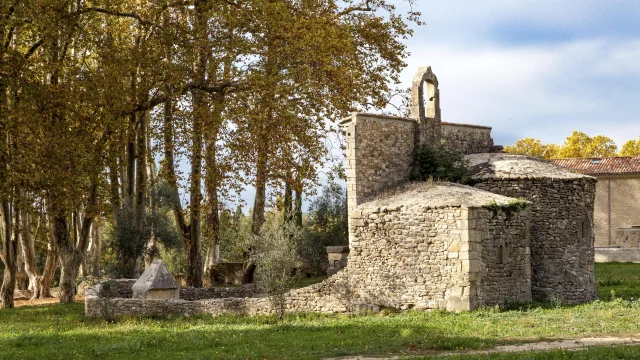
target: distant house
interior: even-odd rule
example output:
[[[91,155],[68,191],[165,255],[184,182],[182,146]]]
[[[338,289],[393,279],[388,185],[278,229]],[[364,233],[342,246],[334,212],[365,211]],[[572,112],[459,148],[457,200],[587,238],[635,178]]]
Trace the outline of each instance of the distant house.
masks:
[[[616,243],[616,229],[640,225],[640,156],[633,157],[585,158],[558,159],[554,160],[556,164],[584,174],[593,176],[597,178],[594,222],[595,240],[595,246],[603,246],[622,245]]]

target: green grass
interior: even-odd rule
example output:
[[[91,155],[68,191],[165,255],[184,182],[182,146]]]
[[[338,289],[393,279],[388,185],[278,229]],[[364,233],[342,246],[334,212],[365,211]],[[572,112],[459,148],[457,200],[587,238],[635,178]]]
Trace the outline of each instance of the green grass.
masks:
[[[295,288],[301,288],[309,286],[323,281],[327,279],[329,277],[325,276],[320,276],[322,277],[303,278],[298,281],[295,285]]]
[[[628,336],[640,334],[640,299],[640,281],[636,280],[640,271],[640,265],[614,264],[597,264],[596,273],[599,280],[610,279],[603,285],[602,300],[586,305],[557,307],[553,304],[533,304],[507,310],[487,309],[458,314],[437,311],[382,314],[366,316],[303,314],[290,314],[280,323],[272,317],[204,316],[171,319],[135,318],[123,319],[115,324],[83,318],[83,304],[47,306],[0,310],[0,359],[79,359],[83,358],[120,359],[158,358],[167,359],[265,359],[315,359],[353,355],[423,354],[440,350],[484,349],[500,345],[551,339],[610,335]],[[616,347],[574,353],[595,354],[621,354],[618,358],[640,358],[636,348]],[[551,358],[566,359],[585,359],[553,352],[540,355],[528,354],[526,358],[535,359]],[[515,357],[459,357],[473,359],[510,359]],[[610,290],[615,290],[617,299],[611,301]]]
[[[598,285],[599,298],[603,300],[611,299],[612,291],[614,291],[616,297],[618,297],[629,300],[634,299],[640,299],[640,264],[628,263],[607,263],[605,264],[596,264],[595,270],[595,274]]]
[[[635,360],[640,358],[640,346],[616,346],[614,347],[603,347],[591,348],[584,350],[577,350],[573,351],[561,350],[543,351],[523,353],[500,354],[480,355],[465,355],[445,357],[437,357],[440,359],[465,360],[509,360],[513,359],[542,360],[558,360],[562,359],[577,360],[601,360],[624,359],[631,359]],[[425,357],[427,359],[434,357]]]

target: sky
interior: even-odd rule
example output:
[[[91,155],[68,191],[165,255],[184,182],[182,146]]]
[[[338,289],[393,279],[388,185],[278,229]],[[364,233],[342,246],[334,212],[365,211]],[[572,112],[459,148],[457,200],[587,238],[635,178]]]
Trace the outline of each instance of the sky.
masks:
[[[638,138],[640,134],[640,8],[639,0],[554,0],[485,0],[481,1],[417,0],[416,10],[421,11],[426,25],[415,28],[415,36],[406,43],[412,55],[406,60],[407,66],[401,77],[402,86],[408,87],[419,66],[431,66],[439,81],[442,121],[493,126],[492,135],[496,144],[509,145],[524,137],[540,138],[544,143],[561,143],[575,129],[591,135],[601,134],[611,137],[620,148],[625,141]]]
[[[401,77],[401,87],[408,88],[419,66],[431,66],[439,81],[442,121],[491,126],[495,145],[510,145],[522,137],[535,137],[546,143],[560,143],[576,129],[592,136],[599,134],[612,138],[620,149],[625,141],[640,137],[640,0],[481,0],[418,0],[414,10],[422,12],[423,26],[413,26],[415,33],[407,42],[407,50],[411,53]],[[250,188],[240,195],[247,203],[246,211],[253,201],[254,190]],[[399,10],[409,10],[405,1],[395,0]],[[304,208],[308,208],[309,199],[305,199]]]

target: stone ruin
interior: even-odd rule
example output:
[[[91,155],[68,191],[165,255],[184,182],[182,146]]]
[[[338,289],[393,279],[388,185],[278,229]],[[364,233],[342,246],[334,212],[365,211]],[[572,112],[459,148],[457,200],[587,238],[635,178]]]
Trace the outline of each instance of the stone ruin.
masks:
[[[327,275],[330,276],[335,274],[347,266],[347,262],[349,253],[349,246],[327,246],[328,260],[329,262],[327,270]]]
[[[331,257],[341,269],[323,282],[288,292],[285,298],[285,310],[289,312],[341,312],[388,307],[398,309],[440,309],[464,311],[486,306],[528,302],[535,298],[572,303],[588,302],[598,298],[594,277],[594,246],[593,219],[596,178],[575,173],[546,161],[525,156],[504,154],[493,144],[490,127],[442,122],[438,82],[430,67],[420,68],[413,82],[411,116],[407,118],[355,113],[342,121],[347,144],[346,157],[347,190],[349,209],[349,245],[347,262],[344,248]],[[247,287],[216,289],[179,289],[179,299],[135,299],[130,296],[111,299],[118,314],[161,315],[206,313],[213,314],[267,314],[273,312],[271,301]],[[423,145],[444,147],[466,155],[472,177],[476,183],[474,187],[445,183],[407,183],[413,169],[415,149]],[[99,316],[99,301],[94,291],[88,291],[85,302],[86,316]],[[513,204],[522,205],[513,211]]]

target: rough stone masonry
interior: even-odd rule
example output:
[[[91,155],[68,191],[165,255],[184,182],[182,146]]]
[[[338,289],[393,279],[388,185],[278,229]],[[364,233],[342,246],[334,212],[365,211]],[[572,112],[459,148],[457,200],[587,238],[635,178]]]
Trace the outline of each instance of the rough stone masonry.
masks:
[[[499,304],[530,301],[534,297],[577,303],[595,300],[593,236],[593,209],[596,179],[575,173],[550,163],[526,157],[492,153],[495,149],[489,127],[441,122],[439,82],[430,67],[421,68],[413,82],[411,117],[404,118],[355,113],[342,122],[347,142],[346,166],[349,213],[349,252],[347,266],[323,282],[289,292],[285,299],[285,311],[339,312],[388,307],[399,309],[441,309],[464,311]],[[180,299],[158,300],[132,299],[128,288],[118,292],[124,296],[107,300],[119,315],[171,315],[203,313],[263,314],[273,312],[269,299],[246,289],[180,289]],[[415,149],[424,145],[445,147],[468,155],[472,172],[478,184],[474,187],[443,183],[407,184],[414,162]],[[105,300],[97,297],[97,288],[87,292],[85,306],[86,316],[100,316],[100,306]],[[516,203],[526,205],[514,212],[508,211]],[[121,282],[125,288],[131,282]]]

